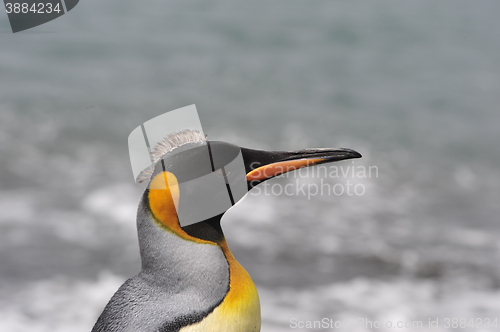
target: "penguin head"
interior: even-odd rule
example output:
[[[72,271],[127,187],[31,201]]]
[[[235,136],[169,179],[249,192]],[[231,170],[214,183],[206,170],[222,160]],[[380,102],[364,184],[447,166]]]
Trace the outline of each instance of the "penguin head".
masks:
[[[177,144],[158,145],[153,151],[156,161],[154,167],[147,176],[150,180],[146,193],[150,212],[164,226],[178,235],[187,233],[198,238],[206,238],[200,229],[209,224],[222,234],[219,222],[223,214],[245,196],[250,189],[269,179],[284,173],[305,167],[331,162],[362,157],[359,153],[353,150],[344,148],[321,148],[292,151],[267,151],[250,149],[219,141],[208,141],[198,135],[195,139],[186,139],[181,136],[194,135],[190,132],[185,131],[177,134],[177,138],[168,137],[162,142],[175,141]]]

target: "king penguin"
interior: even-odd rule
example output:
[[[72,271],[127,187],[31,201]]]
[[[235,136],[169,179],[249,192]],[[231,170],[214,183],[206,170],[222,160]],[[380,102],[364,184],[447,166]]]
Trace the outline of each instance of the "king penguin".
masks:
[[[304,167],[330,162],[362,157],[358,152],[344,148],[307,149],[295,151],[264,151],[245,148],[219,141],[209,141],[197,132],[186,130],[168,136],[153,149],[156,163],[144,177],[149,183],[140,201],[137,213],[137,227],[142,267],[141,272],[126,281],[111,298],[93,327],[92,332],[244,332],[259,332],[261,325],[260,304],[257,290],[250,276],[236,260],[227,245],[221,226],[221,219],[225,211],[217,215],[187,226],[180,226],[178,208],[188,205],[189,191],[204,191],[210,196],[212,188],[188,188],[179,185],[188,173],[191,177],[200,170],[201,146],[209,144],[212,152],[218,151],[224,154],[241,153],[244,166],[244,180],[248,190],[262,182],[285,172]],[[183,148],[184,152],[171,154]]]

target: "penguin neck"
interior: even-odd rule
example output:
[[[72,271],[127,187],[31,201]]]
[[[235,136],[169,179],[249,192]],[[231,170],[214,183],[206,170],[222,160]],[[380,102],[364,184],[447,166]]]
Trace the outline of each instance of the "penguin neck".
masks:
[[[220,331],[242,331],[241,326],[253,326],[252,330],[258,331],[260,327],[260,306],[257,290],[249,274],[236,260],[228,247],[220,225],[222,214],[192,225],[181,228],[182,233],[166,227],[165,224],[170,225],[173,220],[165,221],[157,221],[148,206],[147,195],[145,195],[138,212],[138,231],[142,262],[142,270],[140,275],[150,283],[155,285],[160,292],[174,296],[180,294],[189,299],[209,299],[211,304],[208,308],[216,308],[207,317],[186,331],[201,331],[210,330],[213,325],[218,326],[222,323]],[[193,304],[191,300],[187,304],[190,308]],[[241,329],[234,329],[237,324]]]
[[[165,226],[165,222],[157,220],[148,205],[148,196],[146,192],[142,199],[138,209],[137,224],[139,243],[142,265],[142,272],[146,274],[155,274],[155,278],[175,278],[186,273],[190,269],[198,269],[197,265],[204,261],[222,260],[227,270],[227,264],[220,243],[225,242],[220,223],[222,214],[201,222],[181,228],[179,226],[174,229]]]

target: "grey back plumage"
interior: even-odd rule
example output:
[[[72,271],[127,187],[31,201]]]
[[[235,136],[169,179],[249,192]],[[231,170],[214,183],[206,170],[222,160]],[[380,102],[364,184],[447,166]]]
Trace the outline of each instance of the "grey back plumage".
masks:
[[[195,323],[202,319],[221,303],[229,289],[229,267],[226,259],[220,247],[216,245],[196,243],[181,238],[177,235],[161,228],[151,217],[147,208],[147,190],[139,206],[137,217],[137,222],[139,241],[142,263],[142,272],[125,282],[114,295],[109,302],[93,328],[92,332],[164,332],[177,331],[183,326]]]

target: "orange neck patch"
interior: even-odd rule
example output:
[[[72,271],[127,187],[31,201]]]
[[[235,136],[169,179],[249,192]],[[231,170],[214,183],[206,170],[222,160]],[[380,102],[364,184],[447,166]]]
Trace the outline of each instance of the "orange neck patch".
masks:
[[[224,306],[224,310],[245,312],[254,310],[258,308],[260,315],[260,305],[257,290],[249,274],[236,260],[228,247],[225,239],[223,239],[218,243],[222,249],[230,267],[230,289],[223,302]]]
[[[216,245],[214,242],[208,241],[193,237],[186,233],[180,226],[177,214],[177,209],[180,203],[179,200],[180,194],[177,179],[173,173],[165,171],[156,175],[150,183],[148,190],[149,209],[154,220],[158,222],[164,228],[169,231],[184,239],[195,242]]]

